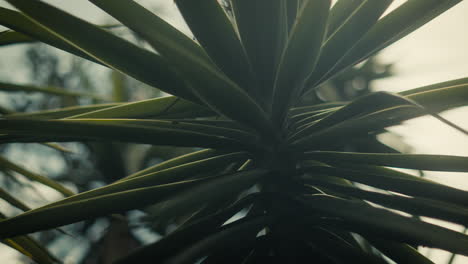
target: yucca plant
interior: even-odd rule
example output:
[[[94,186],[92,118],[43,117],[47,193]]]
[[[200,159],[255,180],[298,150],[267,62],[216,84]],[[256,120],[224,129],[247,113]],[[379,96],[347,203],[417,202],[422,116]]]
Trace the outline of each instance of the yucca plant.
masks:
[[[101,28],[77,18],[41,1],[6,0],[21,12],[0,8],[0,23],[14,30],[3,33],[0,38],[3,43],[40,41],[121,72],[173,95],[137,102],[94,105],[33,113],[4,115],[0,121],[0,142],[119,141],[179,147],[196,147],[200,150],[165,161],[103,187],[70,196],[64,199],[0,221],[0,237],[18,245],[17,239],[33,232],[53,228],[91,218],[110,215],[154,205],[161,219],[183,219],[176,230],[157,242],[143,247],[119,263],[155,262],[160,263],[260,263],[269,261],[287,263],[311,262],[320,263],[414,263],[432,263],[416,251],[417,246],[440,248],[458,254],[468,255],[468,236],[424,221],[421,215],[462,225],[468,224],[468,192],[399,171],[394,168],[456,172],[468,172],[468,157],[388,153],[375,136],[389,127],[418,116],[431,115],[465,133],[463,129],[438,116],[439,112],[468,104],[468,79],[460,79],[418,88],[395,94],[383,92],[372,93],[350,102],[322,102],[298,105],[302,97],[326,81],[400,39],[455,5],[462,0],[409,0],[382,17],[393,0],[339,0],[332,6],[331,0],[231,0],[229,13],[215,0],[174,0],[195,37],[194,41],[133,0],[90,0],[96,5],[142,37],[155,51],[143,49]],[[55,261],[38,247],[25,248],[20,246],[20,250],[44,263]],[[375,149],[368,153],[343,152],[350,145]]]

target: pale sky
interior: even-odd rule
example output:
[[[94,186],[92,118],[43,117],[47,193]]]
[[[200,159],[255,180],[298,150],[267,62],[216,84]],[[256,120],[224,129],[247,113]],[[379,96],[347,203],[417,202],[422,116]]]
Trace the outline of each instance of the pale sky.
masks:
[[[464,1],[447,12],[420,29],[383,51],[380,55],[381,61],[395,63],[396,76],[378,81],[373,84],[376,89],[396,92],[429,84],[468,76],[468,1]],[[416,119],[391,129],[404,137],[405,142],[414,146],[414,153],[448,154],[468,156],[468,138],[460,133],[430,117]],[[60,0],[49,0],[47,1],[89,21],[100,23],[112,21],[109,16],[85,0],[64,1]],[[169,8],[163,9],[164,13],[163,17],[173,24],[180,27],[183,23],[180,17],[176,15],[175,6],[172,0],[147,0],[139,2],[148,7],[155,7],[167,4]],[[468,175],[440,173],[432,173],[432,177],[450,185],[468,190]],[[468,108],[448,111],[444,116],[468,130]],[[446,263],[449,254],[432,250],[429,257],[436,263]],[[468,258],[458,256],[454,263],[459,264],[468,263]],[[5,6],[4,1],[0,0],[0,6]],[[396,0],[395,5],[404,2]],[[5,61],[4,53],[0,53]],[[427,249],[422,251],[427,254]]]

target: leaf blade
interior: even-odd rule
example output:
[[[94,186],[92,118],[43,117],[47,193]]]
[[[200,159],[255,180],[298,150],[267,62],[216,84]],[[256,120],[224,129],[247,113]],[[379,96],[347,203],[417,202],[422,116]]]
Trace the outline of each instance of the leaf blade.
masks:
[[[118,70],[152,86],[190,100],[194,100],[193,96],[169,68],[163,58],[155,53],[145,50],[102,29],[80,19],[70,15],[52,6],[40,1],[33,2],[20,0],[8,1],[28,16],[28,24],[32,21],[35,28],[39,28],[53,38],[58,39],[89,57],[110,67]],[[110,45],[114,48],[109,49]]]
[[[291,100],[297,98],[297,93],[301,87],[302,82],[314,68],[320,55],[323,40],[326,30],[326,23],[331,2],[328,0],[321,0],[317,1],[307,1],[301,6],[296,22],[293,27],[285,48],[281,56],[274,85],[273,96],[272,117],[274,121],[281,124],[288,108],[292,105]],[[304,50],[308,50],[307,55],[304,55]]]
[[[133,1],[127,0],[121,0],[117,2],[105,0],[93,0],[93,2],[127,26],[137,32],[143,35],[146,40],[159,52],[172,63],[188,82],[191,91],[207,105],[217,112],[231,119],[236,120],[265,134],[268,135],[271,124],[262,108],[246,93],[216,68],[213,64],[198,53],[193,51],[193,45],[188,45],[185,41],[180,43],[176,42],[181,39],[179,34],[173,34],[173,29],[161,25],[159,18]],[[245,111],[249,113],[248,115],[238,112],[238,105],[242,105]]]

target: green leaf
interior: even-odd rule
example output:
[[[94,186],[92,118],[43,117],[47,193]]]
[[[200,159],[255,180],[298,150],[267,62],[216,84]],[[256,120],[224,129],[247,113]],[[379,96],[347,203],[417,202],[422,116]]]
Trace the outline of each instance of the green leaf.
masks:
[[[89,0],[94,4],[108,13],[113,16],[117,16],[116,19],[121,20],[122,23],[143,36],[153,45],[152,41],[157,38],[163,38],[172,44],[177,45],[177,49],[185,51],[203,60],[209,60],[209,58],[201,47],[191,39],[165,21],[155,14],[145,9],[141,6],[135,3],[130,3],[126,0],[111,1],[105,0]],[[139,16],[141,20],[147,22],[141,25],[135,25],[132,21]],[[123,8],[127,8],[127,14],[122,14],[121,12]],[[148,36],[156,32],[160,35],[157,37]],[[153,47],[158,50],[164,47],[157,47]]]
[[[126,103],[95,104],[95,105],[68,107],[55,110],[48,110],[29,113],[17,113],[6,115],[5,118],[18,119],[35,119],[39,118],[46,119],[69,118],[148,118],[152,117],[161,118],[175,118],[182,117],[186,118],[204,116],[214,114],[207,108],[186,100],[171,96],[167,96]]]
[[[388,257],[393,260],[397,263],[402,263],[427,264],[434,264],[433,262],[424,256],[415,249],[407,244],[399,243],[393,241],[381,239],[377,237],[373,236],[364,236],[371,244]]]
[[[301,6],[300,0],[288,0],[287,2],[286,0],[287,8],[287,16],[288,26],[288,30],[289,32],[292,28],[296,20],[299,9]]]
[[[75,122],[84,122],[92,124],[128,125],[151,128],[174,129],[182,131],[211,135],[239,141],[240,144],[250,144],[255,145],[258,143],[258,139],[256,135],[246,131],[218,126],[178,121],[171,121],[151,119],[80,119],[75,118],[64,121]]]
[[[173,158],[154,165],[148,168],[141,170],[130,175],[120,180],[128,179],[140,176],[147,174],[156,172],[170,168],[205,159],[213,157],[224,153],[221,151],[213,149],[204,149],[190,153]]]
[[[403,105],[389,108],[369,114],[359,118],[347,120],[325,129],[316,132],[304,138],[291,143],[291,149],[297,149],[306,150],[315,149],[321,146],[339,146],[345,142],[349,142],[350,138],[356,138],[366,136],[370,134],[378,132],[387,127],[398,124],[407,119],[414,117],[423,115],[425,112],[419,107],[408,105]]]
[[[181,116],[184,117],[191,117],[203,115],[213,114],[208,108],[174,96],[170,96],[168,97],[160,97],[139,101],[121,104],[108,108],[96,110],[96,111],[79,114],[68,118],[150,118],[172,118]]]
[[[34,39],[28,36],[18,32],[10,30],[6,30],[1,32],[0,33],[0,47],[8,45],[26,43],[30,43],[35,41]]]
[[[217,119],[220,117],[213,117],[215,118],[205,119],[165,119],[165,120],[173,122],[179,122],[186,123],[203,125],[214,126],[222,128],[229,129],[239,130],[252,133],[252,134],[256,134],[255,130],[253,130],[238,123],[234,121],[222,119]]]
[[[9,170],[14,171],[24,176],[29,179],[29,180],[38,182],[51,188],[59,192],[65,196],[70,196],[74,194],[72,191],[58,183],[58,182],[52,180],[44,176],[37,174],[26,169],[0,156],[0,167]]]
[[[319,122],[323,119],[329,116],[338,110],[339,109],[332,109],[328,110],[321,110],[317,111],[309,112],[291,117],[290,120],[291,124],[289,126],[291,131],[297,131],[301,130],[306,127],[310,126]]]
[[[47,94],[57,95],[62,96],[83,97],[87,97],[98,100],[102,101],[105,100],[101,97],[91,93],[78,92],[68,91],[62,88],[54,87],[39,87],[31,85],[21,85],[8,83],[0,82],[0,91],[13,92],[37,92]]]
[[[30,20],[23,14],[12,10],[0,7],[0,25],[16,30],[18,34],[24,34],[24,36],[28,37],[36,41],[38,40],[47,44],[75,55],[89,60],[94,62],[98,62],[97,61],[84,52],[56,36],[46,29]],[[7,36],[12,34],[14,33],[9,33]]]
[[[219,231],[200,240],[167,261],[168,264],[189,264],[204,256],[209,253],[218,249],[236,247],[241,240],[243,244],[253,243],[254,242],[258,232],[267,224],[267,216],[260,216],[252,219],[243,219],[222,227]]]
[[[304,202],[308,208],[321,211],[331,215],[342,218],[345,221],[350,223],[351,228],[355,225],[365,227],[368,232],[374,232],[384,237],[396,238],[400,241],[405,242],[415,242],[421,245],[439,248],[464,255],[468,255],[468,249],[466,246],[468,242],[468,236],[451,230],[415,219],[396,214],[384,209],[377,208],[357,202],[337,198],[323,195],[313,195],[304,198]]]
[[[371,115],[380,111],[394,107],[404,106],[413,104],[403,97],[385,92],[375,92],[361,97],[351,102],[337,110],[333,113],[317,122],[312,121],[310,125],[305,127],[301,130],[290,136],[291,137],[287,140],[291,142],[296,141],[306,141],[308,137],[314,137],[314,133],[320,133],[321,130],[326,130],[333,129],[333,126],[339,126],[340,124],[350,123],[354,120],[359,120],[360,117],[367,115]],[[356,126],[356,129],[360,129],[365,128],[362,126]],[[373,120],[377,120],[375,117]]]
[[[330,230],[320,227],[312,227],[306,223],[301,226],[298,236],[301,237],[309,243],[323,254],[327,255],[328,258],[338,263],[345,263],[352,260],[352,263],[386,264],[387,262],[373,255],[366,253],[359,247],[354,247],[345,240]]]
[[[101,104],[81,106],[77,106],[67,107],[57,109],[38,111],[34,112],[18,113],[19,112],[9,114],[4,116],[5,118],[14,119],[54,119],[63,118],[80,114],[94,111],[111,107],[120,105],[120,103],[109,103],[107,104]]]
[[[204,102],[220,114],[254,128],[266,134],[270,133],[271,124],[263,110],[252,98],[221,72],[210,62],[193,50],[191,46],[182,41],[173,31],[174,29],[161,24],[160,18],[155,15],[133,1],[129,0],[112,1],[106,0],[93,0],[93,2],[127,26],[141,35],[165,58],[172,63],[188,82],[192,91]],[[242,105],[244,111],[239,111],[239,105]]]
[[[272,113],[274,121],[281,125],[289,107],[292,106],[292,100],[297,99],[297,93],[301,88],[304,80],[314,68],[320,54],[322,43],[326,30],[326,23],[331,2],[330,0],[321,0],[313,1],[307,0],[300,8],[296,22],[293,26],[292,30],[280,59],[278,70],[274,84]]]
[[[337,64],[332,71],[322,78],[322,82],[330,78],[341,71],[366,59],[388,46],[404,37],[433,19],[460,2],[462,0],[409,0],[379,20],[377,24],[372,27],[361,39]]]
[[[215,179],[199,185],[186,191],[181,193],[172,199],[167,201],[166,208],[164,212],[165,215],[179,215],[183,212],[185,212],[196,206],[202,205],[210,201],[216,200],[220,200],[231,197],[235,198],[239,193],[256,183],[260,178],[266,175],[268,171],[261,169],[254,169],[234,173],[227,175],[219,176]]]
[[[320,58],[314,71],[307,82],[314,87],[314,84],[321,81],[322,77],[332,70],[335,66],[363,37],[377,21],[393,1],[394,0],[382,0],[378,1],[370,0],[364,0],[336,30],[329,37],[324,43],[321,51]]]
[[[121,212],[146,206],[155,203],[164,199],[170,195],[174,195],[179,191],[185,188],[191,187],[202,182],[209,180],[209,178],[172,183],[120,192],[97,197],[49,207],[45,207],[26,212],[17,216],[0,221],[0,238],[7,238],[34,232],[73,223],[84,220]]]
[[[111,84],[112,89],[111,93],[112,101],[117,102],[125,102],[127,98],[127,91],[125,82],[126,80],[125,75],[117,71],[112,71],[111,74],[111,80],[112,86]]]
[[[313,121],[307,126],[288,137],[288,141],[292,142],[293,148],[309,148],[314,144],[319,143],[323,145],[327,143],[338,145],[341,141],[345,141],[351,137],[361,136],[366,136],[365,133],[369,134],[379,132],[387,127],[398,124],[406,120],[423,115],[429,114],[444,123],[467,135],[468,131],[444,118],[433,111],[424,107],[413,99],[416,99],[427,104],[430,99],[435,99],[431,96],[424,97],[424,95],[418,98],[415,93],[413,98],[407,98],[396,94],[382,93],[372,93],[372,94],[356,100],[329,116],[317,122]],[[458,86],[456,89],[447,91],[441,95],[442,100],[451,101],[450,103],[456,104],[460,101],[456,96],[460,96],[460,90]],[[380,106],[369,100],[374,96],[381,100],[386,98],[390,99]],[[461,91],[464,94],[467,90],[464,86]],[[358,113],[362,111],[361,113],[353,118],[349,118]],[[346,112],[348,106],[353,111]],[[366,103],[371,105],[371,107],[365,107]],[[342,117],[348,116],[348,120]],[[341,136],[345,133],[346,137]]]
[[[450,86],[438,87],[440,85],[442,86],[444,83],[436,85],[427,87],[422,87],[405,93],[406,97],[417,102],[425,107],[430,113],[434,113],[439,112],[457,107],[464,106],[468,105],[467,101],[468,99],[468,85],[467,83]]]
[[[338,0],[333,6],[330,11],[329,20],[328,18],[327,37],[335,33],[337,29],[345,23],[349,17],[353,15],[353,14],[361,5],[365,0]]]
[[[32,31],[39,28],[41,33],[47,34],[46,38],[57,38],[90,57],[101,63],[131,76],[136,79],[167,92],[188,99],[195,99],[192,94],[170,68],[164,59],[160,56],[145,49],[143,49],[107,31],[78,18],[70,15],[41,1],[16,0],[8,2],[23,12],[29,18],[25,20],[23,17],[7,19],[7,22],[23,23],[34,28],[27,28]],[[43,39],[42,34],[37,39]],[[21,32],[18,28],[12,28],[14,29]]]
[[[461,79],[457,79],[443,82],[424,86],[418,88],[407,90],[404,91],[399,93],[400,95],[405,96],[411,96],[414,94],[436,90],[443,88],[449,88],[453,86],[456,86],[468,84],[468,78],[459,78]]]
[[[325,110],[329,110],[336,107],[340,107],[346,105],[347,102],[325,102],[327,103],[312,104],[314,105],[299,106],[290,108],[289,113],[290,116],[294,116],[300,114],[301,114],[312,111]]]
[[[59,144],[55,143],[42,143],[40,144],[46,147],[50,148],[65,154],[74,154],[74,152],[72,150],[68,149],[65,147]]]
[[[13,28],[20,28],[21,31],[27,32],[27,34],[11,30],[7,30],[0,32],[0,47],[3,46],[19,44],[30,43],[36,42],[40,39],[44,41],[44,43],[49,42],[49,44],[57,48],[61,49],[66,50],[71,53],[89,60],[96,62],[96,61],[68,44],[62,40],[53,36],[54,35],[46,36],[51,33],[49,33],[39,28],[36,28],[36,31],[28,30],[27,28],[33,29],[34,26],[28,25],[24,27],[19,26],[21,25],[25,26],[25,24],[11,24]],[[0,9],[0,13],[5,13],[13,14],[14,17],[20,18],[21,14],[15,12],[11,10]],[[101,28],[110,29],[121,26],[119,25],[105,25]],[[4,22],[6,20],[0,20],[0,24],[3,23],[8,24]],[[39,34],[40,35],[39,39],[33,38]]]
[[[254,98],[258,98],[258,91],[255,91],[254,78],[250,64],[244,48],[234,27],[227,15],[217,0],[204,0],[200,1],[184,0],[175,0],[177,6],[188,25],[198,41],[213,61],[221,70]]]
[[[32,238],[28,236],[20,236],[9,239],[6,239],[2,241],[4,243],[20,252],[24,255],[30,258],[38,263],[48,264],[59,263],[58,259],[57,259],[45,248],[39,243]]]
[[[203,218],[189,225],[183,227],[171,233],[160,240],[151,244],[142,247],[122,259],[118,260],[116,264],[135,263],[141,263],[153,258],[159,261],[165,260],[190,245],[212,233],[232,216],[239,211],[247,206],[258,198],[259,194],[251,194],[241,199],[230,206],[225,208],[218,212]]]
[[[62,200],[46,205],[43,207],[50,207],[93,198],[100,196],[126,191],[134,189],[148,187],[165,184],[173,183],[200,177],[199,175],[203,175],[210,172],[224,167],[234,161],[242,160],[249,156],[242,151],[228,154],[221,155],[197,161],[192,162],[158,171],[147,173],[140,176],[134,176],[130,178],[126,178],[99,188],[80,193]]]
[[[31,120],[27,119],[15,120],[0,120],[0,133],[12,134],[12,139],[8,136],[0,138],[0,141],[27,142],[56,141],[94,140],[117,141],[141,143],[146,144],[198,147],[210,147],[233,148],[240,147],[243,143],[222,136],[214,135],[177,128],[177,124],[173,124],[173,128],[170,128],[172,122],[167,122],[165,127],[147,126],[131,124],[119,123],[114,120],[103,120],[103,122],[96,122],[85,120],[76,119],[58,120]],[[18,137],[19,136],[31,136],[29,137]]]
[[[414,176],[391,170],[382,167],[368,166],[355,166],[351,164],[342,164],[341,167],[346,167],[351,169],[343,169],[335,167],[316,166],[314,162],[312,166],[302,165],[307,167],[305,170],[312,173],[338,177],[385,190],[388,190],[415,197],[421,197],[430,199],[454,204],[464,206],[468,206],[468,192]]]
[[[456,172],[468,172],[468,157],[444,155],[405,154],[364,153],[346,152],[324,151],[313,151],[304,153],[304,158],[334,163],[345,162],[362,164],[386,166],[419,170],[449,171]]]
[[[285,9],[285,5],[289,0],[258,0],[254,1],[248,0],[232,0],[231,2],[234,13],[239,34],[257,78],[261,96],[267,105],[271,103],[272,97],[272,89],[274,81],[274,77],[287,37],[287,19]]]
[[[333,107],[329,108],[317,110],[304,111],[304,112],[293,115],[290,115],[288,121],[291,125],[292,124],[296,125],[301,122],[301,123],[305,121],[306,119],[314,117],[320,117],[316,119],[320,119],[324,117],[321,115],[323,115],[332,113],[340,109],[340,107]]]

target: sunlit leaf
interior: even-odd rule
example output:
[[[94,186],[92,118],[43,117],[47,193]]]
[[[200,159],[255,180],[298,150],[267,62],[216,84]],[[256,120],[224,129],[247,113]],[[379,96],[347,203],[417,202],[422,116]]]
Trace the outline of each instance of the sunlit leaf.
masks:
[[[326,162],[328,161],[333,162],[345,162],[394,167],[422,170],[448,171],[461,172],[468,172],[468,157],[441,155],[408,154],[394,154],[372,153],[335,152],[331,151],[314,151],[305,153],[305,158],[318,160]]]
[[[252,96],[258,98],[258,92],[254,82],[254,78],[250,64],[243,46],[240,41],[239,37],[232,23],[223,9],[220,5],[217,0],[204,0],[200,1],[182,0],[177,0],[176,3],[180,11],[195,37],[217,66],[228,76],[239,84],[240,88],[244,89]]]

